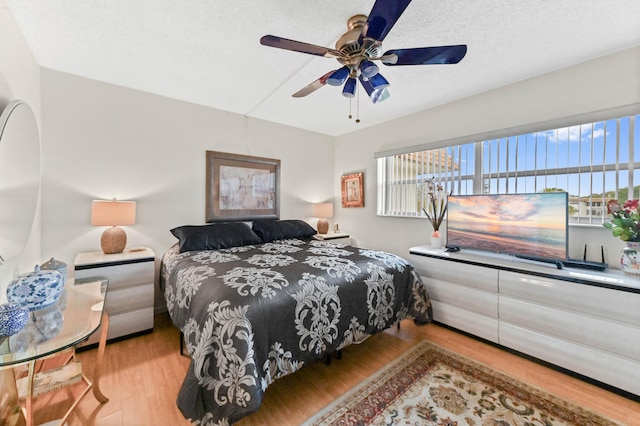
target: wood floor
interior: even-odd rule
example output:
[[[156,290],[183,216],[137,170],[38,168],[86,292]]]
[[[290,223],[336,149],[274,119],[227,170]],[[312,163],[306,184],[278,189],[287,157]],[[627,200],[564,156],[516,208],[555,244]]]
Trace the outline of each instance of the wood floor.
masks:
[[[240,421],[237,425],[298,425],[419,341],[425,339],[517,377],[524,381],[627,425],[640,425],[640,403],[608,391],[446,328],[433,324],[419,327],[405,320],[399,330],[394,328],[373,336],[364,343],[345,348],[341,361],[334,359],[329,366],[321,362],[310,365],[293,374],[278,380],[268,388],[262,407],[258,412]],[[106,349],[104,371],[101,383],[102,392],[111,400],[100,406],[90,393],[86,396],[72,415],[70,425],[122,426],[163,425],[189,425],[176,407],[176,397],[190,360],[179,354],[179,334],[166,315],[156,317],[154,332],[149,334],[109,344]],[[36,425],[62,416],[69,406],[69,391],[40,396],[36,401]],[[80,352],[79,357],[85,367],[90,366],[95,358],[96,350]],[[70,386],[70,392],[80,391]]]

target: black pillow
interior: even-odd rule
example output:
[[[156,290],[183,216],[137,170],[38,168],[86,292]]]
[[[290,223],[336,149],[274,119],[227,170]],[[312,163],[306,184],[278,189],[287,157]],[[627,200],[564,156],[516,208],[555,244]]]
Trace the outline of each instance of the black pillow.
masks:
[[[211,250],[241,246],[255,244],[261,244],[263,241],[251,230],[247,224],[240,222],[227,222],[207,225],[197,226],[188,225],[175,228],[170,231],[179,241],[179,249],[180,253],[193,250]]]
[[[252,230],[265,242],[272,242],[270,241],[292,238],[308,238],[316,234],[316,230],[307,223],[301,220],[258,220],[253,222]]]

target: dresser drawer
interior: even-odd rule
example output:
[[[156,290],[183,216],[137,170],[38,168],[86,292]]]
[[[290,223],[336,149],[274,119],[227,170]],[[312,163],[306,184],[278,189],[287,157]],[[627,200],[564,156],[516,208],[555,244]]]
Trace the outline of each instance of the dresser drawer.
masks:
[[[467,287],[471,287],[490,292],[498,292],[498,270],[491,268],[454,262],[442,262],[441,260],[420,256],[411,256],[411,262],[420,275],[423,276],[448,282],[456,283]]]
[[[562,281],[550,278],[518,273],[507,271],[500,271],[500,293],[504,295],[538,304],[586,314],[629,324],[637,328],[640,321],[640,294],[618,291],[612,291],[606,288]]]
[[[599,349],[610,353],[640,362],[640,330],[637,326],[606,319],[589,314],[583,314],[573,311],[565,310],[500,295],[500,321],[534,331],[540,334],[551,336],[577,344]]]
[[[421,277],[432,299],[441,302],[489,317],[498,319],[498,293],[489,292],[472,288],[466,286],[427,277]]]
[[[498,332],[499,323],[498,319],[468,311],[459,307],[432,300],[434,320],[436,321],[483,338],[493,342],[497,343],[499,339]]]

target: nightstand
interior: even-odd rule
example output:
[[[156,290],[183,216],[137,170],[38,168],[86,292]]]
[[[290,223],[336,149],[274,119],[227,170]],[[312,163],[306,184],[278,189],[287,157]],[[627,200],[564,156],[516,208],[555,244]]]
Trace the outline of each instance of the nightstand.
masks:
[[[331,232],[326,234],[315,234],[314,237],[315,239],[340,243],[350,245],[351,243],[350,235],[348,233],[338,232],[334,232],[336,233]]]
[[[110,326],[107,338],[112,339],[133,334],[152,330],[154,324],[155,254],[151,249],[147,248],[125,250],[123,253],[109,254],[98,252],[79,253],[76,257],[74,275],[76,279],[99,275],[109,278],[109,286],[105,301],[105,309],[108,313],[110,318]],[[88,340],[85,344],[91,344],[98,341],[94,338]]]

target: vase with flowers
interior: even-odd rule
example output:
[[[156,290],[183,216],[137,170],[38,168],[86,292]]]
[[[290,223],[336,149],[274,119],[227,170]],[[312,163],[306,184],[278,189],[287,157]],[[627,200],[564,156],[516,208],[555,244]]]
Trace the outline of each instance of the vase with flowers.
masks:
[[[422,208],[423,211],[429,220],[433,228],[433,231],[431,235],[431,247],[438,248],[442,247],[442,236],[439,230],[447,210],[447,202],[446,197],[447,195],[443,187],[435,182],[435,177],[430,177],[426,182],[427,206]]]
[[[614,218],[603,224],[604,227],[611,230],[614,237],[619,237],[626,245],[622,252],[621,259],[621,268],[624,273],[630,275],[640,275],[640,200],[636,199],[626,201],[623,206],[616,200],[610,200],[607,204],[607,212]]]

